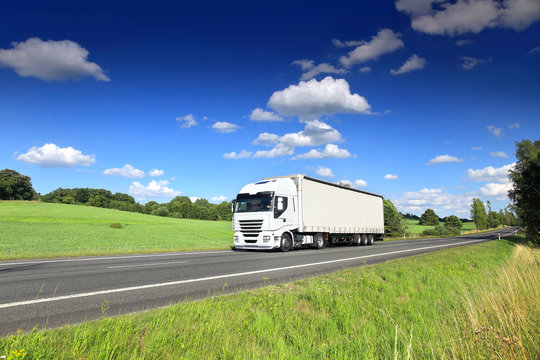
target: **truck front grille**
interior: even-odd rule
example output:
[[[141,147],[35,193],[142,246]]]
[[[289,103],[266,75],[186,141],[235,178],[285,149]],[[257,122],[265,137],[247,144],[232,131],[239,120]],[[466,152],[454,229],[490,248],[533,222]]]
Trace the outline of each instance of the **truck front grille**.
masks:
[[[261,231],[263,220],[239,220],[240,229],[244,237],[246,243],[255,243],[259,234]]]

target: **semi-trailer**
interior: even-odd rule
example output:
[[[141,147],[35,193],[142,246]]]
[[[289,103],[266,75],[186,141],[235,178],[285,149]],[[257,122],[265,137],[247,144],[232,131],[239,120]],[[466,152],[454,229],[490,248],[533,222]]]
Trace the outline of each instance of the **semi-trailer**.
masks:
[[[372,245],[375,240],[383,240],[384,233],[383,196],[303,175],[291,175],[267,178],[244,186],[233,201],[233,212],[234,248],[239,249],[279,249],[285,252],[295,248],[309,246],[321,249],[330,244]]]

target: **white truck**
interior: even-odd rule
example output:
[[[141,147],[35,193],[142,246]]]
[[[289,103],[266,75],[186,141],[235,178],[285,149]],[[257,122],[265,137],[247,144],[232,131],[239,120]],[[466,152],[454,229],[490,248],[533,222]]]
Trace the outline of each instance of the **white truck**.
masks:
[[[291,175],[269,178],[244,186],[233,202],[233,217],[234,245],[236,249],[279,249],[285,252],[295,248],[310,246],[322,249],[328,244],[347,243],[357,245],[372,245],[376,239],[382,239],[384,234],[383,196],[347,187],[302,175]]]

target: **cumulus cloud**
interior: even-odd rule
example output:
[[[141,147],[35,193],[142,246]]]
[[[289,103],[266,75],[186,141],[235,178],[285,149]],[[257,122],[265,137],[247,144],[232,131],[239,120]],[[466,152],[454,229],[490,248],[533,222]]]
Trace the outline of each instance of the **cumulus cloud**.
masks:
[[[399,179],[399,176],[398,175],[390,174],[386,174],[384,177],[385,180],[395,180]]]
[[[508,155],[502,151],[499,151],[495,152],[490,152],[490,155],[494,157],[507,158],[508,158]]]
[[[279,142],[280,137],[278,135],[265,132],[266,133],[261,133],[253,142],[254,146],[255,145],[271,146]]]
[[[532,49],[528,52],[530,55],[534,55],[540,52],[540,46],[536,47]]]
[[[488,131],[495,136],[499,138],[503,136],[504,135],[503,130],[502,128],[497,128],[497,127],[493,125],[488,125],[490,126],[487,126]]]
[[[366,43],[367,42],[363,40],[357,41],[342,41],[338,39],[333,39],[332,42],[335,46],[339,48],[348,47],[354,47],[362,45]]]
[[[513,123],[509,125],[509,129],[512,129],[510,130],[520,128],[520,123]]]
[[[364,66],[359,69],[359,70],[361,73],[365,73],[373,71],[372,70],[372,68],[368,66]]]
[[[497,200],[506,200],[507,198],[508,191],[512,189],[511,183],[489,183],[479,189],[483,196],[495,198]]]
[[[391,75],[396,75],[403,74],[416,70],[424,68],[427,59],[419,57],[415,54],[413,54],[399,69],[395,70],[394,69],[390,70]]]
[[[121,168],[112,168],[104,170],[103,173],[105,175],[111,175],[124,177],[131,178],[143,178],[145,175],[144,171],[135,168],[131,165],[130,164],[126,164]]]
[[[316,171],[316,174],[323,177],[334,177],[334,175],[331,169],[327,167],[319,166]]]
[[[156,169],[152,169],[149,173],[150,176],[153,177],[163,176],[164,174],[164,170]]]
[[[235,124],[228,122],[216,122],[210,127],[216,131],[220,133],[231,133],[236,131],[241,128],[241,127]]]
[[[198,125],[198,123],[193,115],[191,113],[184,116],[177,117],[176,120],[182,124],[180,125],[184,128],[189,128]]]
[[[287,88],[283,90],[274,92],[268,102],[268,106],[283,115],[297,116],[301,119],[316,119],[323,115],[332,115],[338,113],[357,113],[370,114],[370,106],[364,97],[357,94],[351,94],[349,85],[345,79],[334,79],[329,76],[319,81],[315,79],[307,81],[300,81],[298,85],[291,85]]]
[[[473,42],[470,40],[466,39],[463,39],[456,41],[456,45],[460,47],[471,44]]]
[[[303,80],[308,80],[313,78],[322,73],[331,74],[344,74],[348,72],[345,69],[337,68],[330,64],[326,63],[322,63],[318,65],[315,65],[313,60],[301,59],[303,60],[295,60],[291,64],[300,66],[303,71],[306,71],[302,75],[300,79]]]
[[[461,62],[458,66],[460,69],[465,70],[472,70],[478,65],[490,62],[493,59],[489,58],[480,59],[476,58],[467,56],[462,56],[458,58]]]
[[[283,117],[275,113],[270,111],[266,111],[260,108],[255,108],[250,115],[250,120],[255,121],[263,121],[268,122],[283,121]]]
[[[214,202],[222,202],[227,200],[227,197],[223,195],[219,195],[221,196],[215,196],[210,199]]]
[[[527,28],[533,23],[540,19],[540,2],[536,0],[505,0],[501,1],[491,0],[459,0],[455,1],[443,0],[400,0],[395,3],[397,9],[410,15],[412,27],[418,31],[433,34],[454,36],[466,33],[478,33],[487,28],[503,27],[521,31]],[[434,3],[438,3],[437,8],[433,7]]]
[[[291,147],[281,143],[278,143],[273,149],[269,150],[260,150],[256,152],[255,153],[253,157],[256,158],[272,158],[282,156],[289,156],[294,154],[294,147]]]
[[[358,187],[367,187],[367,183],[366,181],[361,179],[358,179],[354,181],[354,185]]]
[[[234,152],[226,153],[222,156],[226,159],[231,159],[233,160],[238,159],[247,158],[251,157],[252,154],[253,153],[246,150],[243,150],[239,153]]]
[[[448,155],[440,155],[433,158],[425,165],[430,165],[446,163],[459,162],[457,163],[463,162],[463,159],[458,158],[454,156]]]
[[[389,29],[382,29],[368,42],[363,42],[353,50],[346,55],[341,57],[340,60],[343,66],[347,67],[370,60],[375,59],[386,53],[392,52],[404,46],[403,42],[400,38],[401,34],[395,33]]]
[[[316,149],[313,149],[306,153],[295,156],[293,159],[309,159],[332,158],[347,158],[351,156],[348,150],[339,148],[336,144],[327,144],[323,150],[324,151],[320,151]]]
[[[434,189],[424,188],[419,191],[402,193],[400,197],[394,200],[393,202],[400,211],[418,213],[425,211],[425,209],[430,208],[434,209],[436,211],[446,210],[458,213],[468,213],[470,209],[470,205],[473,198],[477,197],[475,193],[461,194],[459,195],[446,193],[441,189]]]
[[[146,186],[135,180],[129,187],[129,194],[133,196],[139,200],[145,200],[149,198],[173,197],[182,193],[169,187],[168,188],[169,182],[165,180],[159,181],[153,180]]]
[[[95,163],[95,155],[85,155],[79,150],[70,147],[62,148],[53,143],[49,143],[40,147],[34,146],[29,149],[26,153],[19,154],[15,154],[15,159],[17,160],[47,168],[53,168],[57,167],[66,168],[70,168],[78,165],[87,166]]]
[[[468,169],[467,174],[468,179],[472,181],[479,182],[489,182],[506,183],[510,181],[508,177],[509,171],[513,169],[516,163],[512,163],[503,166],[499,168],[495,168],[491,166],[476,170],[472,169]]]
[[[12,42],[12,49],[0,49],[0,67],[6,67],[11,68],[19,75],[25,77],[31,76],[47,81],[73,79],[79,79],[89,75],[100,81],[110,81],[109,77],[105,74],[99,65],[95,63],[87,61],[89,52],[78,44],[70,40],[56,41],[51,40],[43,41],[38,38],[30,38],[23,42]]]

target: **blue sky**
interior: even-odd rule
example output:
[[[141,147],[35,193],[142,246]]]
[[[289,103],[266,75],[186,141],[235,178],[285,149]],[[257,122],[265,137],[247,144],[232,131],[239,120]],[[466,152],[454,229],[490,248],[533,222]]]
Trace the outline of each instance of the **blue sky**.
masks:
[[[179,194],[216,201],[231,200],[244,184],[266,177],[300,173],[332,181],[349,181],[353,186],[389,197],[401,211],[420,214],[431,207],[441,216],[455,214],[467,218],[472,197],[490,200],[496,210],[507,205],[508,172],[514,161],[514,143],[524,138],[538,139],[540,130],[540,3],[536,0],[401,0],[397,1],[281,2],[129,2],[9,2],[0,13],[0,168],[10,168],[31,176],[35,189],[43,194],[60,187],[91,187],[132,194],[139,202],[154,200],[164,202]]]

